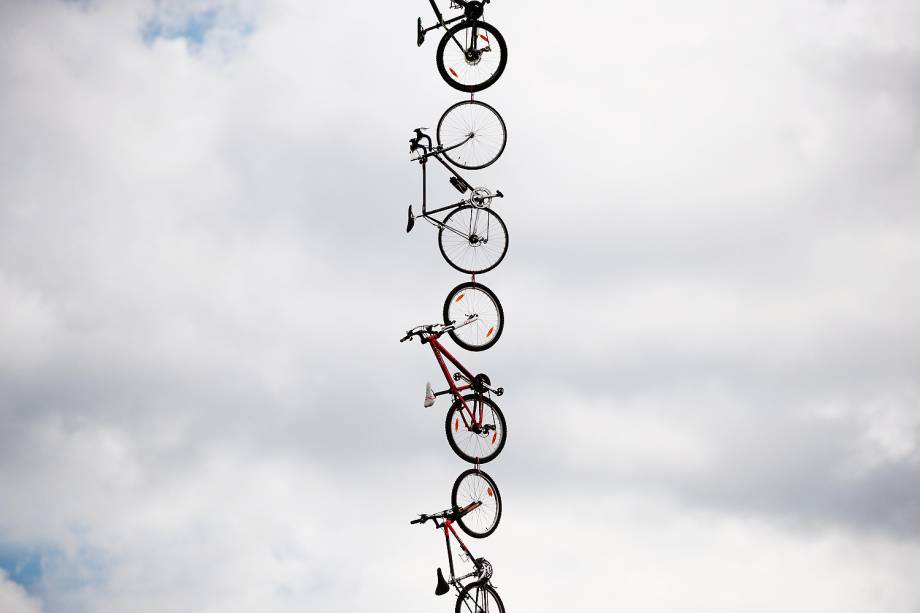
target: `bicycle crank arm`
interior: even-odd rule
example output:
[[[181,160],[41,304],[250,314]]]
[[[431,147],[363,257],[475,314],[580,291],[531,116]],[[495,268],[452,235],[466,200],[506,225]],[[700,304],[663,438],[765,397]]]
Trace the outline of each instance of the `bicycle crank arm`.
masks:
[[[484,389],[489,392],[494,393],[498,396],[502,396],[503,395],[504,391],[503,387],[501,387],[493,388],[488,385],[483,385]]]

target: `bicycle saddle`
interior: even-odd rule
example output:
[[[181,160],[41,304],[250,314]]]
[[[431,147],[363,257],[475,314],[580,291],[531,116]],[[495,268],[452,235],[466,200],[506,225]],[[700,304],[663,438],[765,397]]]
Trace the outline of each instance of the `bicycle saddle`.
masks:
[[[435,594],[439,596],[445,594],[449,592],[449,586],[444,577],[440,568],[440,566],[437,570],[437,585],[435,590]]]

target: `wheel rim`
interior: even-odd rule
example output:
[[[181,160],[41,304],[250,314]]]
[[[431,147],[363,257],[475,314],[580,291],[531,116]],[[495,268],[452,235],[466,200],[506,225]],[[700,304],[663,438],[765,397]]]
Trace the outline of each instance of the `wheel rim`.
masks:
[[[461,524],[467,531],[477,535],[485,535],[494,530],[499,520],[500,500],[496,485],[489,476],[481,472],[470,472],[462,477],[456,487],[456,500],[455,504],[461,508],[478,501],[481,505],[460,519]]]
[[[448,321],[454,321],[459,324],[465,321],[472,315],[477,315],[476,321],[454,330],[452,334],[458,343],[471,347],[480,348],[488,346],[496,341],[501,331],[502,322],[498,303],[494,297],[479,287],[472,286],[463,288],[450,296],[447,315]]]
[[[451,162],[460,167],[470,169],[484,168],[494,162],[502,154],[506,140],[506,130],[502,119],[494,109],[478,101],[465,101],[455,105],[447,111],[438,126],[438,136],[439,144],[447,148],[462,142],[464,143],[444,153]]]
[[[445,46],[441,59],[444,71],[454,82],[463,87],[475,87],[489,81],[496,73],[501,65],[502,51],[493,33],[479,24],[477,26],[476,53],[467,53],[472,47],[473,24],[466,24],[455,32]]]
[[[477,417],[481,409],[483,414],[481,424],[474,427],[462,404],[456,404],[451,412],[449,431],[451,439],[456,447],[468,460],[473,461],[477,459],[484,461],[491,459],[502,445],[504,434],[503,427],[492,406],[480,399],[472,398],[466,398],[466,403]],[[464,423],[464,415],[468,420]]]
[[[445,257],[459,269],[472,274],[486,271],[497,265],[504,255],[507,243],[507,233],[495,214],[489,210],[471,207],[455,210],[444,222],[446,227],[441,229],[441,244]]]
[[[465,613],[496,613],[502,610],[494,593],[484,585],[477,584],[467,591],[463,599],[463,606],[459,609]]]

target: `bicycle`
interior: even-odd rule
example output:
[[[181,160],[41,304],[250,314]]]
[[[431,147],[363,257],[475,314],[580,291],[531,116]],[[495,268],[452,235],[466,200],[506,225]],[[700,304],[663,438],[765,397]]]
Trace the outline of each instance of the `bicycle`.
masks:
[[[505,197],[499,189],[493,194],[488,188],[474,188],[442,158],[446,147],[433,145],[432,138],[423,132],[424,128],[415,128],[415,138],[410,139],[410,161],[418,160],[422,168],[422,212],[418,215],[414,215],[412,205],[408,207],[407,233],[413,229],[417,218],[422,218],[438,228],[438,245],[443,258],[456,270],[469,274],[481,274],[493,269],[500,263],[507,253],[509,236],[506,225],[499,215],[490,208],[492,199]],[[431,210],[427,210],[427,161],[434,158],[452,174],[448,181],[461,193],[471,192],[467,199]],[[433,216],[444,211],[450,211],[441,221]]]
[[[477,465],[487,463],[497,457],[505,446],[507,430],[505,418],[497,404],[485,394],[492,393],[500,397],[504,392],[503,387],[493,388],[487,374],[474,375],[446,350],[438,339],[449,330],[472,323],[472,318],[459,324],[453,323],[445,325],[433,324],[418,326],[408,331],[399,342],[404,342],[418,336],[421,343],[430,346],[448,384],[448,389],[435,393],[428,382],[426,386],[424,407],[433,406],[437,397],[449,394],[455,399],[446,415],[445,430],[449,446],[460,458]],[[452,376],[445,363],[445,358],[459,370]],[[471,389],[472,393],[462,394]],[[456,385],[462,380],[464,384]]]
[[[443,307],[444,324],[449,325],[456,322],[468,322],[459,327],[449,329],[448,334],[457,345],[469,351],[483,351],[493,346],[499,339],[503,330],[504,319],[503,308],[496,295],[487,287],[475,281],[469,281],[460,284],[453,288],[446,297]]]
[[[495,587],[490,584],[493,571],[492,565],[484,558],[475,558],[454,529],[452,525],[477,507],[480,503],[474,502],[462,508],[457,507],[429,515],[421,514],[418,519],[412,520],[410,524],[423,524],[432,519],[436,528],[444,532],[451,579],[446,580],[440,567],[437,568],[437,585],[434,593],[440,596],[448,593],[451,586],[458,592],[455,613],[504,613],[504,607]],[[452,534],[461,548],[461,558],[465,558],[473,564],[474,570],[462,576],[456,577],[450,538]],[[473,580],[463,584],[468,578]]]
[[[473,93],[486,89],[496,82],[503,72],[507,61],[507,48],[503,37],[495,27],[481,20],[485,6],[491,0],[475,1],[451,0],[450,8],[463,10],[464,14],[445,20],[434,0],[428,0],[438,21],[434,26],[423,28],[421,16],[417,22],[417,43],[419,47],[424,43],[426,32],[443,27],[446,31],[438,45],[436,52],[436,62],[439,74],[446,83],[457,90]]]

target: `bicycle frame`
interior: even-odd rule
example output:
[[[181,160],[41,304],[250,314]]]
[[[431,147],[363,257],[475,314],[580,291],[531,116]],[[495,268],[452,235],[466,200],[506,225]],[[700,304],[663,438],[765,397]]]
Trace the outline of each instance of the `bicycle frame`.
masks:
[[[484,413],[484,407],[480,404],[478,412],[470,408],[460,393],[473,388],[474,375],[459,362],[438,340],[436,336],[430,336],[426,339],[422,339],[423,343],[427,342],[430,346],[448,384],[448,389],[434,393],[435,397],[443,395],[450,394],[463,405],[466,413],[460,412],[465,427],[469,428],[474,425],[481,425]],[[461,375],[468,382],[464,385],[457,385],[450,373],[445,362],[445,358],[459,370]],[[466,420],[469,415],[469,421]]]
[[[429,0],[429,2],[436,17],[437,17],[438,23],[434,26],[424,29],[425,34],[429,31],[442,27],[447,27],[447,25],[464,19],[466,15],[460,15],[447,20],[444,19],[442,14],[437,6],[435,0]]]
[[[468,201],[462,200],[453,204],[430,210],[427,210],[427,162],[429,158],[434,158],[443,166],[459,181],[467,187],[468,192],[471,188],[470,184],[439,155],[442,153],[458,147],[469,141],[469,137],[459,143],[447,148],[440,147],[432,151],[426,151],[418,158],[422,169],[422,213],[418,216],[422,217],[438,226],[443,226],[443,223],[435,219],[431,219],[431,215],[435,214],[463,206]]]
[[[454,521],[445,519],[440,526],[444,533],[449,565],[450,577],[449,583],[453,585],[458,592],[461,590],[463,580],[474,576],[478,576],[478,568],[471,572],[459,577],[455,577],[455,572],[450,537],[451,533],[457,541],[463,552],[471,561],[475,558],[459,536],[453,526]]]
[[[420,29],[420,36],[423,38],[426,33],[441,27],[447,29],[448,25],[462,20],[469,21],[474,21],[482,16],[482,11],[474,12],[472,15],[468,13],[466,2],[458,3],[464,9],[464,13],[455,17],[445,20],[436,3],[435,0],[428,0],[437,19],[437,24],[428,28]]]

